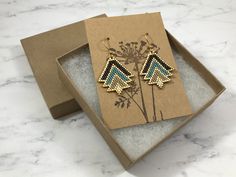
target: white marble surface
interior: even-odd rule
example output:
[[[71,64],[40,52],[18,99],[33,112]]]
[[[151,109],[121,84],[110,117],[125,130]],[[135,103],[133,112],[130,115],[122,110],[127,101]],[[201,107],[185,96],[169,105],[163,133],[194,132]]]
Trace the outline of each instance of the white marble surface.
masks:
[[[0,109],[0,176],[9,177],[47,176],[92,177],[109,176],[130,177],[177,177],[181,176],[202,177],[236,177],[236,121],[234,117],[236,113],[236,49],[236,1],[230,0],[221,1],[211,0],[200,1],[198,0],[190,2],[186,1],[114,1],[78,1],[74,0],[70,1],[60,0],[56,2],[51,0],[45,1],[32,1],[0,0]],[[212,106],[168,140],[128,171],[124,170],[96,130],[83,113],[77,113],[65,120],[56,121],[51,118],[32,73],[19,41],[22,38],[57,27],[84,19],[88,17],[106,12],[109,16],[149,12],[161,11],[166,28],[173,34],[219,78],[226,87],[226,91]]]

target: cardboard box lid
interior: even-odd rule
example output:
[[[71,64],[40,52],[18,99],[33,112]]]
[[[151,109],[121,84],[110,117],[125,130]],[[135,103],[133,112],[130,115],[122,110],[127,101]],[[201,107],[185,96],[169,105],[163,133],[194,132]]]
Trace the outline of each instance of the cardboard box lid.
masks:
[[[53,117],[56,118],[66,115],[80,109],[79,105],[77,103],[71,95],[65,88],[59,79],[55,59],[60,56],[70,51],[75,48],[85,45],[87,42],[84,21],[81,21],[49,31],[36,35],[20,40],[23,47],[32,69],[35,77],[43,96],[50,111]],[[107,15],[103,14],[96,17],[104,17]]]

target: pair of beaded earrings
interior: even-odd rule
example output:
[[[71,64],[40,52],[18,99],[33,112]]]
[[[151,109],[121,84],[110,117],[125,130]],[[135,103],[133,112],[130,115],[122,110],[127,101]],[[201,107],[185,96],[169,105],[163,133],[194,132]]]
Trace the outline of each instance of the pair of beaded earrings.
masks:
[[[134,76],[117,58],[111,51],[112,48],[110,47],[109,38],[106,39],[102,41],[104,45],[108,51],[108,55],[107,62],[99,78],[98,82],[102,82],[103,83],[103,87],[106,87],[108,92],[115,91],[116,91],[116,93],[120,95],[124,89],[131,87],[129,84]],[[172,75],[171,71],[174,70],[171,66],[166,63],[158,54],[158,50],[155,50],[152,45],[151,38],[147,32],[144,36],[146,41],[147,41],[148,47],[147,46],[148,53],[146,57],[146,59],[142,66],[140,71],[138,71],[138,77],[143,77],[145,81],[146,80],[149,85],[157,85],[160,89],[163,88],[164,83],[169,82]],[[107,45],[104,43],[107,42]]]

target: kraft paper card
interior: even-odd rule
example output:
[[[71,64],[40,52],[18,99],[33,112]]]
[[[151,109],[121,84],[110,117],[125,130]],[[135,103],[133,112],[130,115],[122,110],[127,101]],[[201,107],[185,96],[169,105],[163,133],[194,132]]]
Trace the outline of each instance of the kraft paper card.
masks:
[[[95,78],[97,82],[97,91],[99,98],[101,112],[104,123],[111,129],[113,129],[165,120],[189,115],[192,113],[191,108],[182,83],[170,46],[161,17],[160,13],[145,14],[105,18],[89,19],[85,21],[86,31],[91,55],[91,59]],[[150,56],[150,50],[155,50],[157,55]],[[114,60],[108,60],[108,56],[112,56]],[[114,87],[116,91],[111,91]],[[125,88],[128,84],[129,88]]]

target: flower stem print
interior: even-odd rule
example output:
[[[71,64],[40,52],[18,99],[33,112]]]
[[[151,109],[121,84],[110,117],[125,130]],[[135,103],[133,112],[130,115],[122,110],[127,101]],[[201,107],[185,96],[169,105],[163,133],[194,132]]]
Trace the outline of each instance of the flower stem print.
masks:
[[[133,71],[136,72],[137,78],[137,79],[131,82],[131,86],[130,88],[125,90],[126,95],[119,95],[118,100],[114,102],[116,103],[114,105],[120,108],[127,108],[131,105],[131,101],[135,104],[142,113],[147,124],[149,122],[146,105],[145,104],[144,96],[142,88],[142,81],[140,77],[139,78],[140,72],[140,65],[142,65],[144,61],[147,57],[150,50],[154,50],[158,51],[160,49],[154,44],[149,45],[144,41],[140,41],[140,43],[136,42],[129,42],[125,43],[121,41],[120,43],[119,41],[119,46],[120,50],[117,50],[113,48],[109,48],[110,53],[118,58],[118,60],[126,65],[131,64],[133,64]],[[156,111],[154,93],[154,89],[152,84],[152,90],[153,114],[153,119],[155,122],[156,118]],[[140,96],[141,102],[142,103],[138,103],[134,98],[136,96]]]
[[[153,121],[156,121],[157,119],[156,113],[155,100],[154,89],[154,85],[151,85],[152,89],[152,95],[153,109]]]

